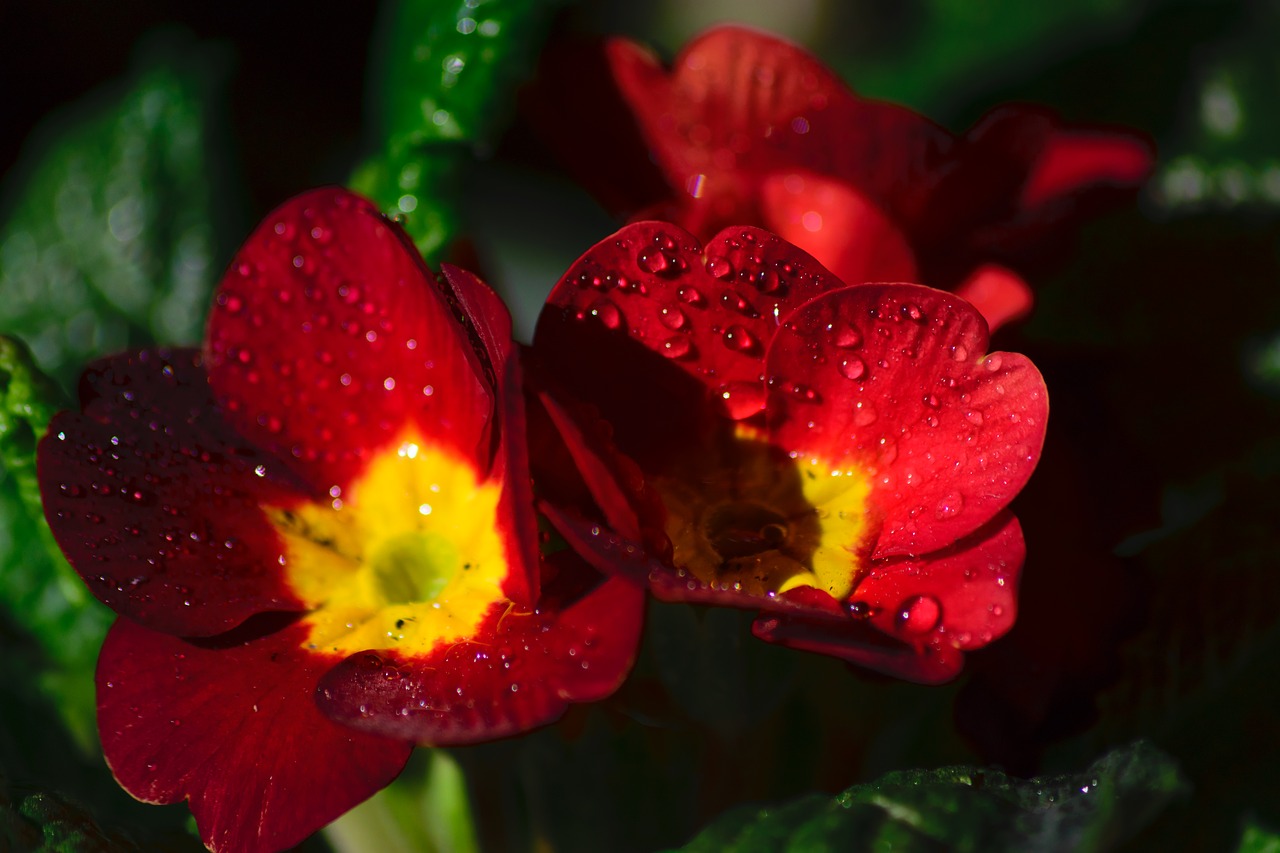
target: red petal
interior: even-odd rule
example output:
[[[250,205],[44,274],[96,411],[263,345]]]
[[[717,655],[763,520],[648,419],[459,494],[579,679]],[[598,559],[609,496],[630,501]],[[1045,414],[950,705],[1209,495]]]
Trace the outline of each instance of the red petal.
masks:
[[[491,441],[488,427],[493,401],[473,345],[407,238],[370,203],[339,188],[313,191],[291,200],[269,216],[242,247],[221,285],[209,324],[206,348],[211,384],[237,427],[251,440],[287,459],[316,487],[347,484],[372,452],[392,440],[409,424],[416,423],[425,436],[439,439],[487,471]]]
[[[318,677],[334,660],[300,650],[304,634],[297,626],[242,643],[228,638],[201,645],[149,631],[122,619],[109,631],[99,659],[97,678],[99,725],[104,754],[119,783],[136,798],[153,803],[173,803],[188,799],[203,841],[214,851],[274,851],[289,848],[388,784],[399,774],[411,751],[411,744],[353,731],[327,720],[317,709],[314,697]]]
[[[904,233],[871,199],[846,182],[810,173],[790,172],[768,177],[761,187],[764,223],[770,230],[810,254],[846,283],[918,280],[914,255]]]
[[[972,272],[955,290],[956,294],[974,306],[985,318],[992,333],[1006,324],[1023,318],[1030,313],[1035,298],[1029,286],[1017,273],[996,264],[984,264]]]
[[[708,399],[735,419],[755,415],[764,407],[763,355],[781,314],[839,283],[811,257],[773,235],[756,228],[725,229],[702,248],[690,234],[667,223],[643,222],[629,225],[583,254],[556,286],[539,320],[534,349],[580,397],[598,404],[619,430],[620,445],[630,454],[643,438],[627,439],[631,431],[667,428],[692,409],[705,409]],[[671,433],[688,435],[694,427],[682,426]]]
[[[953,295],[916,285],[860,285],[819,296],[788,317],[769,351],[769,426],[773,443],[793,451],[815,454],[836,464],[850,459],[872,477],[871,501],[884,520],[873,553],[878,558],[899,554],[923,554],[947,546],[981,527],[1009,502],[1029,478],[1041,453],[1048,410],[1047,394],[1040,374],[1025,357],[1007,352],[982,356],[987,344],[986,324],[973,308]]]
[[[950,145],[950,135],[920,115],[899,107],[862,100],[816,58],[799,47],[763,33],[735,26],[720,26],[690,41],[675,60],[670,75],[665,75],[650,54],[635,45],[617,41],[608,47],[615,80],[634,110],[648,142],[673,187],[686,190],[690,177],[705,176],[697,191],[710,197],[735,191],[731,171],[761,176],[787,169],[800,168],[846,178],[875,198],[896,197],[930,171],[938,152]]]
[[[522,371],[512,333],[511,318],[499,296],[474,274],[445,263],[442,272],[461,320],[476,339],[473,344],[481,359],[489,386],[496,389],[498,428],[495,432],[498,444],[493,451],[494,462],[490,477],[504,485],[499,506],[499,519],[510,569],[503,583],[503,591],[512,602],[529,607],[538,599],[538,572],[537,527],[527,445]]]
[[[958,673],[963,660],[962,651],[981,648],[1008,631],[1016,619],[1018,577],[1025,557],[1025,544],[1017,520],[1006,511],[976,534],[951,547],[919,559],[898,559],[875,565],[853,593],[852,600],[871,614],[866,620],[806,619],[783,614],[758,619],[755,630],[759,637],[785,645],[831,655],[905,679],[929,683],[943,682]],[[896,642],[867,643],[865,631],[868,624]]]
[[[1135,187],[1142,183],[1150,173],[1154,157],[1150,145],[1127,133],[1081,130],[1062,130],[1053,135],[1046,143],[1022,190],[1021,206],[1030,209],[1052,203],[1061,197],[1098,186]]]
[[[56,540],[93,593],[112,609],[157,631],[188,636],[219,634],[259,611],[296,610],[303,607],[283,582],[277,561],[281,551],[276,533],[259,509],[260,503],[287,504],[299,499],[301,487],[280,462],[253,449],[227,425],[214,404],[198,354],[191,351],[145,351],[100,361],[86,370],[81,383],[83,414],[66,412],[56,415],[38,449],[38,471],[47,517]]]
[[[495,608],[474,636],[427,658],[397,658],[394,652],[372,651],[353,656],[328,673],[321,681],[320,706],[331,718],[356,728],[433,745],[466,744],[519,734],[557,719],[571,702],[594,702],[611,694],[621,683],[633,660],[643,617],[643,588],[621,579],[606,579],[589,591],[577,590],[560,606],[556,588],[549,588],[537,612]],[[580,565],[570,552],[561,552],[559,586],[578,579]]]

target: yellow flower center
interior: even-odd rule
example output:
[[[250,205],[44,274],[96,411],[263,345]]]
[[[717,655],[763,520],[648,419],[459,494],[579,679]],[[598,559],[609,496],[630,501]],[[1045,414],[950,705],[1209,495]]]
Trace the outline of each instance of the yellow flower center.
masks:
[[[816,457],[793,456],[766,442],[752,429],[739,425],[733,435],[723,436],[654,482],[667,511],[666,532],[673,546],[675,566],[711,586],[767,596],[805,585],[821,589],[840,600],[851,592],[861,572],[856,550],[866,531],[866,504],[871,482],[857,467],[833,465]]]
[[[469,462],[411,432],[373,459],[365,472],[344,491],[334,486],[329,503],[265,509],[286,546],[282,561],[290,587],[312,610],[302,619],[308,627],[307,647],[346,655],[368,649],[392,648],[423,655],[440,645],[469,638],[492,607],[507,603],[501,587],[508,570],[504,546],[496,525],[500,486],[480,480]]]

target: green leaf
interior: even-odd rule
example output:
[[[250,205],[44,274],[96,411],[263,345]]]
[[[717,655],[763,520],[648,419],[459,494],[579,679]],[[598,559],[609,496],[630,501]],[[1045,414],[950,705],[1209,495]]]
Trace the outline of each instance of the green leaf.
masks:
[[[1246,825],[1238,848],[1236,853],[1280,853],[1280,834],[1263,827],[1251,819]]]
[[[834,798],[814,794],[780,807],[738,809],[726,814],[681,849],[684,853],[835,850],[848,849],[883,851],[947,850],[966,851],[1095,851],[1112,849],[1134,834],[1170,802],[1186,793],[1186,786],[1171,759],[1150,745],[1141,742],[1104,756],[1082,773],[1022,780],[998,771],[959,767],[889,773],[876,782],[852,787]]]
[[[490,143],[510,115],[515,89],[529,72],[546,33],[552,13],[564,0],[402,0],[390,4],[381,28],[385,36],[373,53],[386,59],[376,87],[375,109],[379,116],[378,154],[353,175],[352,187],[374,199],[387,213],[398,216],[427,260],[436,260],[458,230],[459,200],[474,155]]]
[[[7,214],[0,236],[0,331],[23,334],[41,367],[70,388],[86,360],[103,353],[156,340],[179,344],[199,340],[214,275],[214,241],[210,180],[203,108],[209,86],[208,56],[174,42],[167,52],[183,51],[182,65],[150,68],[135,75],[122,95],[101,91],[55,120],[27,143],[27,159],[4,188]]]
[[[479,849],[467,794],[466,781],[458,764],[442,749],[420,749],[415,752],[405,770],[392,784],[341,817],[325,829],[324,835],[336,853],[354,853],[376,849],[383,853],[474,853]]]
[[[57,707],[78,743],[87,750],[95,742],[93,676],[98,650],[112,617],[109,611],[94,599],[59,551],[43,515],[35,469],[37,443],[55,410],[66,405],[53,382],[34,366],[29,351],[18,341],[0,336],[0,516],[5,522],[0,529],[0,604],[11,621],[39,641],[46,661],[37,679],[40,690]]]

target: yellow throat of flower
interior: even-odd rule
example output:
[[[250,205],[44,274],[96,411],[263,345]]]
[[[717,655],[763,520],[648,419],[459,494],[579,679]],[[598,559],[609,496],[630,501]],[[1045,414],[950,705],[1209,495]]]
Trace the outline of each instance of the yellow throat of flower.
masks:
[[[738,590],[757,595],[771,595],[803,586],[818,588],[841,600],[851,592],[862,571],[856,551],[866,532],[866,507],[871,482],[861,470],[851,465],[835,465],[815,457],[789,454],[765,441],[755,430],[739,425],[731,436],[725,436],[654,483],[667,511],[666,532],[671,542],[676,567],[717,588]]]
[[[472,634],[493,605],[506,601],[501,587],[508,570],[504,546],[496,525],[500,486],[480,480],[470,462],[409,432],[373,459],[363,474],[343,491],[333,486],[328,503],[265,509],[286,547],[281,558],[290,588],[313,609],[303,619],[309,628],[307,647],[346,655],[367,649],[394,648],[410,654],[426,654],[442,643],[455,642]]]

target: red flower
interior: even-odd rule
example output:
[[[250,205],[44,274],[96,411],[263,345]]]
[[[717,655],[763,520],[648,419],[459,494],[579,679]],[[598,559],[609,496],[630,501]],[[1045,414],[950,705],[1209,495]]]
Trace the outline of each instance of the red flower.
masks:
[[[1028,311],[1032,296],[1018,272],[1086,216],[1133,192],[1151,169],[1151,146],[1126,130],[1065,126],[1045,109],[1006,105],[992,110],[960,138],[906,108],[860,99],[812,55],[776,37],[734,26],[720,26],[692,40],[676,58],[670,72],[645,48],[620,38],[606,42],[602,55],[549,51],[542,97],[530,114],[581,179],[610,207],[638,218],[673,220],[706,241],[724,226],[746,223],[762,225],[810,253],[844,281],[922,281],[960,293],[980,308],[993,328]]]
[[[108,358],[87,369],[81,384],[82,412],[58,414],[39,447],[39,473],[50,524],[66,555],[95,594],[120,615],[102,649],[97,678],[100,734],[106,758],[121,785],[145,802],[189,801],[205,843],[217,851],[289,848],[396,777],[415,742],[455,745],[511,735],[554,720],[570,702],[597,700],[615,690],[629,665],[639,631],[642,594],[626,581],[604,580],[568,552],[540,559],[525,443],[520,374],[507,313],[491,290],[467,272],[450,267],[435,281],[403,234],[367,202],[341,190],[322,190],[293,199],[271,215],[242,248],[219,289],[204,352],[151,350]]]
[[[573,396],[593,402],[614,429],[612,443],[644,473],[638,477],[602,443],[583,434],[573,446],[612,522],[625,498],[636,518],[613,535],[569,512],[548,513],[573,546],[600,566],[647,578],[658,597],[760,609],[754,632],[765,639],[833,655],[922,683],[945,680],[959,672],[964,651],[984,645],[1012,627],[1024,549],[1021,531],[1006,506],[1028,479],[1041,453],[1048,400],[1040,374],[1024,356],[987,352],[988,332],[982,316],[957,296],[909,283],[844,286],[809,256],[779,238],[755,228],[726,229],[703,248],[693,236],[667,223],[641,222],[626,227],[577,260],[553,292],[536,330],[534,351]]]

